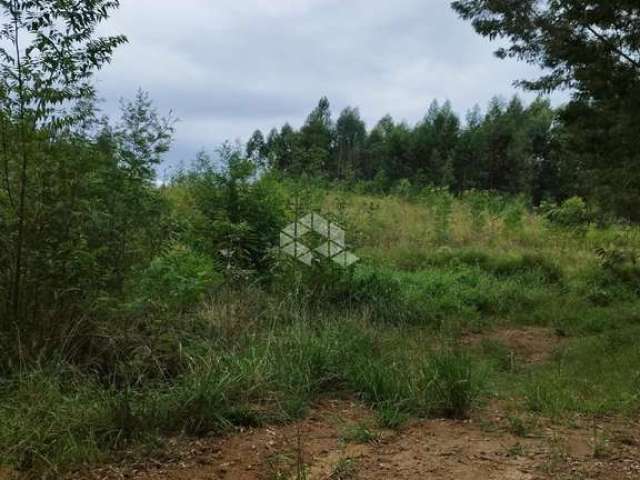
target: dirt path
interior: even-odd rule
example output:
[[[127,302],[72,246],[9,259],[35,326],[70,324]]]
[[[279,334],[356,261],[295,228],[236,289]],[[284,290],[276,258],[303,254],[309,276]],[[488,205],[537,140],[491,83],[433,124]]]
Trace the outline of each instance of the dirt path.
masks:
[[[191,442],[175,442],[166,454],[173,458],[158,458],[139,465],[123,467],[112,466],[73,475],[74,480],[106,480],[125,479],[148,480],[220,480],[224,479],[251,480],[303,479],[314,480],[381,479],[485,480],[584,479],[640,479],[640,424],[611,420],[601,420],[596,426],[592,421],[569,428],[539,424],[526,435],[520,430],[520,436],[513,433],[513,420],[509,421],[497,411],[486,411],[467,421],[436,420],[416,421],[397,432],[376,430],[373,413],[355,401],[337,400],[324,402],[317,406],[306,419],[295,424],[254,429],[236,433],[226,438]]]
[[[471,419],[465,421],[439,420],[412,421],[398,431],[382,430],[377,427],[375,413],[356,400],[324,400],[316,405],[305,419],[296,423],[238,431],[223,438],[196,440],[175,439],[170,441],[164,453],[137,463],[127,460],[121,465],[112,465],[75,472],[69,480],[325,480],[371,479],[426,480],[597,480],[640,479],[640,420],[575,418],[570,427],[557,425],[540,418],[508,415],[502,406],[495,404],[475,413]],[[528,364],[540,363],[549,359],[563,341],[550,330],[535,326],[464,335],[462,342],[470,346],[480,346],[487,341],[504,346],[514,360]]]

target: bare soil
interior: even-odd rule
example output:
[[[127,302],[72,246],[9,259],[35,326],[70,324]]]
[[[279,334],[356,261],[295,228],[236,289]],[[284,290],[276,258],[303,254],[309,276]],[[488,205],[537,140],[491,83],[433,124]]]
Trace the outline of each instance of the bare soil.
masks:
[[[72,474],[74,480],[106,480],[125,479],[148,480],[214,480],[223,479],[246,480],[304,479],[317,480],[378,479],[490,480],[581,479],[640,479],[640,422],[612,418],[600,419],[575,419],[571,427],[556,425],[539,418],[530,431],[516,436],[511,422],[501,412],[487,409],[468,420],[458,421],[441,419],[413,421],[398,431],[377,430],[373,412],[356,401],[344,400],[326,401],[318,404],[303,421],[292,424],[252,429],[235,433],[225,438],[194,441],[174,440],[163,456],[133,465],[109,466]],[[358,443],[345,434],[355,426],[365,427],[373,433],[367,443]]]
[[[563,345],[564,339],[556,334],[554,330],[550,328],[540,327],[523,327],[519,328],[505,328],[479,333],[468,333],[463,336],[462,341],[463,344],[474,346],[480,345],[484,341],[491,341],[496,342],[506,347],[519,360],[531,364],[541,363],[550,359],[553,354]]]

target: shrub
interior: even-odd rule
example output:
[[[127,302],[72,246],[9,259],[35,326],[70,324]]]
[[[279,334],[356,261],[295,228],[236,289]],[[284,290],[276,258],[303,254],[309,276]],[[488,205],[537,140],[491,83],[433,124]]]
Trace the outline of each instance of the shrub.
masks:
[[[241,152],[227,145],[222,147],[219,152],[221,166],[203,153],[193,169],[174,178],[172,188],[185,189],[189,203],[180,208],[180,215],[189,218],[182,240],[214,258],[219,258],[234,271],[248,271],[267,272],[272,265],[270,251],[278,243],[279,233],[286,223],[286,200],[284,186],[272,174],[265,174],[257,178],[257,167],[251,160],[244,157]]]
[[[206,294],[222,284],[223,276],[215,269],[213,260],[204,254],[198,253],[183,244],[174,244],[161,255],[155,258],[145,270],[140,274],[136,288],[138,300],[168,309],[185,310],[195,305],[203,299]]]
[[[633,249],[613,248],[598,248],[596,252],[600,260],[600,265],[605,272],[621,282],[630,286],[640,291],[640,254]]]
[[[546,218],[556,225],[567,227],[579,227],[585,225],[591,220],[591,216],[585,201],[579,197],[575,196],[566,200],[559,206],[555,204],[543,203],[541,209]]]
[[[414,187],[409,179],[404,178],[397,181],[393,186],[391,190],[393,194],[403,198],[407,199],[411,197],[414,191]]]
[[[453,209],[453,197],[446,188],[431,188],[423,190],[422,195],[427,201],[434,219],[434,227],[435,241],[443,243],[449,240],[449,235],[451,216]]]

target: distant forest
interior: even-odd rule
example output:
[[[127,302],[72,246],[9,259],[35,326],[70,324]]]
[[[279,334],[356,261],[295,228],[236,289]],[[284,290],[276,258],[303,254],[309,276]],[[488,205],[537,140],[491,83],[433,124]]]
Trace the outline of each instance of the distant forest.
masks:
[[[542,96],[526,106],[517,95],[508,101],[495,96],[484,111],[477,105],[461,119],[449,102],[440,105],[436,100],[427,109],[423,119],[415,125],[395,121],[389,114],[368,130],[357,108],[347,107],[334,120],[328,98],[323,97],[298,131],[288,123],[265,134],[256,130],[246,144],[246,155],[260,165],[294,176],[304,175],[346,182],[371,181],[374,188],[384,191],[401,180],[407,180],[416,186],[439,186],[458,192],[474,189],[526,195],[536,205],[543,201],[561,201],[575,195],[585,197],[602,210],[629,220],[640,220],[640,196],[629,185],[640,177],[622,163],[622,172],[616,168],[625,145],[620,143],[607,150],[614,140],[603,128],[589,128],[588,105],[571,104],[556,109]],[[622,159],[631,157],[635,152],[631,148],[622,154]]]

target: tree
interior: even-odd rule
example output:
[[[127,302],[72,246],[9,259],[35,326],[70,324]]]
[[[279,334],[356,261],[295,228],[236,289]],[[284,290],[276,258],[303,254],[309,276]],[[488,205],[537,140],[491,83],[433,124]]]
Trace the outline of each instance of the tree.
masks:
[[[640,127],[640,4],[635,0],[610,1],[606,0],[461,0],[452,2],[453,8],[464,18],[471,21],[479,33],[490,38],[500,37],[508,40],[510,45],[495,52],[500,57],[513,57],[541,66],[545,72],[539,79],[518,82],[525,88],[546,92],[559,88],[571,88],[573,101],[560,113],[559,120],[565,128],[565,148],[572,148],[567,154],[575,157],[574,166],[581,165],[575,188],[582,188],[604,206],[625,217],[640,221],[640,196],[637,192],[640,184],[640,157],[637,152],[637,132]]]
[[[378,178],[385,177],[386,179],[390,178],[389,163],[389,146],[388,141],[391,134],[395,127],[394,120],[390,115],[385,115],[371,131],[367,138],[366,151],[366,155],[362,162],[361,169],[361,174],[365,180],[371,180],[377,176]]]
[[[28,310],[39,301],[35,296],[39,285],[33,274],[37,248],[43,240],[39,223],[44,217],[43,195],[50,189],[35,180],[41,178],[42,170],[38,170],[45,158],[53,149],[51,138],[75,120],[66,107],[94,94],[89,82],[94,72],[108,62],[114,49],[127,40],[123,36],[95,37],[96,28],[118,4],[117,0],[87,0],[75,2],[55,2],[39,0],[0,0],[0,15],[9,19],[0,31],[0,106],[3,129],[2,162],[3,166],[3,191],[1,208],[6,219],[4,229],[6,249],[1,261],[10,278],[10,285],[1,287],[6,299],[2,316],[18,324],[26,318]]]
[[[112,291],[121,292],[130,267],[158,249],[153,247],[159,239],[147,233],[157,230],[162,206],[158,193],[154,187],[156,175],[155,167],[160,164],[163,156],[169,149],[173,140],[174,122],[171,117],[160,117],[147,93],[139,89],[133,101],[121,101],[121,118],[116,125],[112,126],[103,120],[101,129],[98,133],[97,142],[111,162],[95,180],[97,188],[93,194],[102,197],[105,217],[109,223],[108,233],[94,240],[93,247],[109,254],[104,260],[112,273],[109,285]]]
[[[270,166],[287,173],[292,174],[300,174],[300,154],[301,150],[300,143],[300,135],[287,123],[278,132],[275,128],[269,134],[266,145],[266,150]]]
[[[464,18],[472,21],[477,32],[491,38],[499,37],[509,39],[511,46],[497,50],[498,57],[514,57],[542,66],[547,72],[539,80],[520,82],[528,88],[548,91],[560,87],[574,87],[580,95],[598,98],[605,94],[631,93],[638,84],[640,69],[640,5],[634,0],[620,0],[613,2],[606,0],[459,0],[452,3],[453,8]]]
[[[494,98],[491,102],[483,126],[483,135],[485,136],[484,167],[487,173],[487,183],[484,188],[510,193],[529,193],[532,174],[532,168],[533,156],[527,130],[527,115],[520,99],[515,96],[508,104],[504,104],[500,99]]]
[[[558,163],[562,160],[555,155],[557,143],[554,136],[557,131],[555,124],[556,115],[548,99],[538,98],[526,108],[527,124],[527,136],[530,142],[532,161],[532,183],[530,189],[533,205],[539,205],[542,200],[551,199],[567,198],[563,192],[563,184],[567,179],[563,177]]]
[[[317,106],[309,115],[305,123],[300,132],[300,143],[302,150],[300,153],[300,168],[298,169],[300,173],[304,172],[312,174],[321,172],[328,173],[336,171],[336,165],[332,162],[333,158],[334,142],[334,129],[331,117],[330,103],[326,97],[322,97]]]
[[[476,105],[472,110],[467,113],[466,123],[465,127],[461,130],[458,140],[454,156],[453,173],[454,177],[453,188],[456,192],[462,192],[469,189],[479,189],[487,184],[486,171],[483,167],[482,157],[480,154],[485,148],[485,139],[482,128],[483,120],[483,116],[479,106]]]
[[[453,167],[455,151],[460,131],[460,121],[457,115],[453,111],[450,102],[447,101],[442,107],[428,116],[427,121],[431,124],[435,144],[435,148],[432,159],[432,168],[435,175],[433,183],[439,185],[450,186],[455,179],[451,178]]]
[[[268,152],[267,144],[263,134],[260,130],[255,130],[246,145],[246,151],[247,157],[253,161],[258,167],[262,168],[266,167]]]
[[[356,108],[347,107],[341,113],[336,123],[336,155],[337,171],[328,173],[340,179],[355,177],[356,172],[360,171],[367,135],[366,127],[360,116],[359,110]]]

